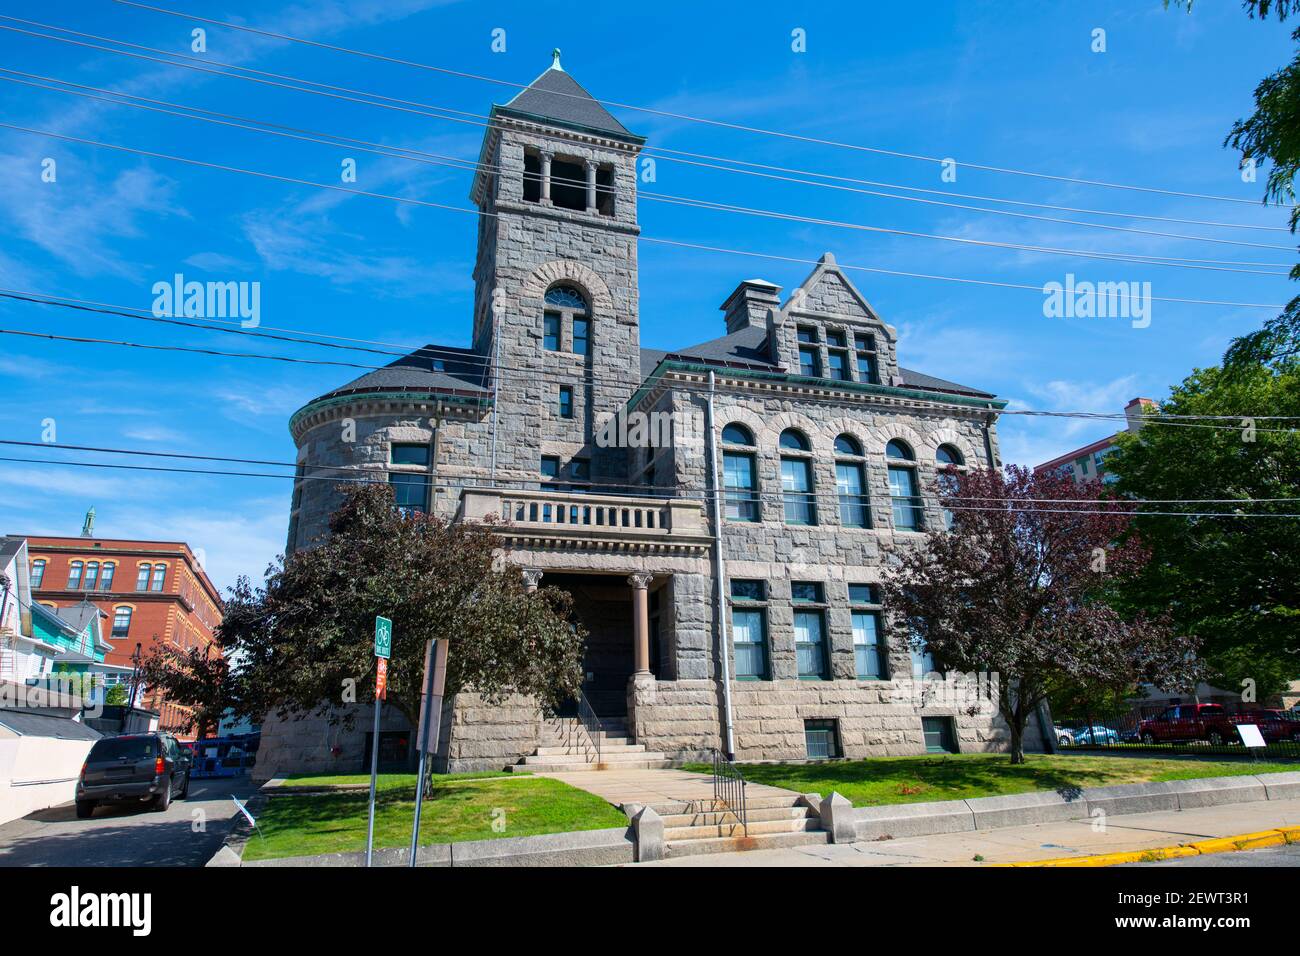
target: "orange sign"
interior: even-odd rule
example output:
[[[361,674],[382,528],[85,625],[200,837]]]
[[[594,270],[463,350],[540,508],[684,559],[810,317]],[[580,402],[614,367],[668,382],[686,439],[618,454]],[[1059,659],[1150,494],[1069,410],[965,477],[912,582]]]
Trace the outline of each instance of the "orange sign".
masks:
[[[386,694],[388,679],[388,660],[385,658],[377,658],[376,700],[386,700]]]

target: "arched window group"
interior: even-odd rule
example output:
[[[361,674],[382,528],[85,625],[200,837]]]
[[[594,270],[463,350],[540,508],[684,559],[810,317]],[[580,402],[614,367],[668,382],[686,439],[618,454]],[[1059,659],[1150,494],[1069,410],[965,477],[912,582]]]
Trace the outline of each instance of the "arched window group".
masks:
[[[758,448],[752,431],[740,423],[730,423],[721,430],[725,511],[727,520],[754,522],[761,521],[761,499],[757,475]],[[783,519],[787,525],[806,526],[819,524],[813,452],[808,436],[795,427],[781,431],[777,444],[780,466]],[[840,525],[851,528],[872,528],[873,520],[867,474],[867,453],[858,437],[844,432],[835,438],[833,446],[836,489]],[[897,530],[920,531],[925,529],[924,501],[921,495],[917,456],[911,445],[899,438],[886,443],[885,454],[893,527]],[[936,448],[935,461],[941,491],[955,489],[955,471],[965,469],[965,458],[955,446],[945,443]],[[952,512],[944,510],[945,528],[952,525]]]
[[[573,285],[561,284],[551,287],[545,292],[542,335],[544,349],[550,351],[566,351],[585,356],[590,355],[591,335],[591,320],[590,309],[586,296]]]

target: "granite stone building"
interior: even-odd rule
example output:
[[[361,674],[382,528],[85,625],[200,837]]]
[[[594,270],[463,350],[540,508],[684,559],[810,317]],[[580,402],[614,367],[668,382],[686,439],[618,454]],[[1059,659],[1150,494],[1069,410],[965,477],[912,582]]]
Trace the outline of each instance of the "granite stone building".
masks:
[[[915,546],[946,519],[932,492],[940,468],[998,464],[996,396],[901,367],[896,335],[828,252],[790,292],[756,278],[719,291],[723,316],[715,338],[667,352],[641,347],[636,163],[644,140],[624,127],[563,70],[555,64],[509,102],[493,108],[470,196],[479,209],[472,348],[427,347],[306,403],[289,421],[300,463],[290,517],[288,549],[310,548],[339,504],[338,468],[391,482],[400,505],[470,521],[497,515],[504,557],[530,582],[568,589],[589,632],[584,696],[609,731],[605,753],[630,766],[705,756],[717,748],[747,760],[997,750],[1008,738],[994,705],[973,706],[939,678],[917,683],[913,676],[942,670],[892,622],[876,587],[892,552]],[[582,747],[560,755],[558,725],[525,698],[490,708],[467,692],[445,707],[439,765],[454,770],[583,762]],[[259,775],[295,770],[357,770],[370,745],[363,720],[346,732],[317,720],[264,723]],[[402,762],[409,731],[395,716],[378,743],[385,760]]]

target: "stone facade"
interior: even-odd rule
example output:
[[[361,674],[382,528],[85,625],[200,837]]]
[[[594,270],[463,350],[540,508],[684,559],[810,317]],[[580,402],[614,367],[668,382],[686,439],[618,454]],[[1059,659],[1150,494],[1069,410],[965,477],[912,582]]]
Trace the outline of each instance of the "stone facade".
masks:
[[[590,630],[587,695],[602,717],[624,720],[635,741],[676,758],[699,758],[727,745],[727,700],[737,759],[805,759],[814,728],[830,728],[833,753],[845,756],[912,754],[936,747],[977,752],[1005,747],[1009,733],[988,702],[982,708],[914,680],[914,651],[885,608],[859,606],[894,554],[924,543],[923,530],[898,526],[895,516],[915,514],[922,529],[943,526],[932,489],[943,464],[998,466],[996,417],[1003,404],[991,394],[903,369],[895,335],[829,254],[784,301],[773,283],[746,279],[723,303],[722,337],[668,354],[639,347],[636,166],[640,144],[556,65],[511,103],[494,109],[471,196],[480,209],[472,346],[468,351],[431,346],[307,404],[291,421],[302,476],[295,486],[288,548],[305,548],[324,533],[340,492],[328,476],[366,474],[422,489],[407,503],[462,520],[501,517],[504,560],[574,594],[579,615]],[[530,699],[491,706],[467,692],[446,704],[437,766],[451,770],[505,767],[536,748],[542,715]],[[301,723],[285,728],[268,718],[259,773],[358,767],[365,731],[325,739]],[[736,679],[731,588],[735,581],[761,582],[765,672]],[[714,504],[719,476],[736,464],[727,453],[753,463],[753,521]],[[882,646],[879,679],[860,679],[853,614],[876,614]],[[795,615],[813,613],[821,620],[823,671],[801,674]],[[815,521],[789,521],[782,470],[807,468]],[[663,442],[604,426],[640,417],[667,423]],[[845,473],[860,473],[867,520],[840,496]],[[891,481],[912,481],[917,509],[902,511]],[[744,429],[743,443],[723,440],[728,425]]]

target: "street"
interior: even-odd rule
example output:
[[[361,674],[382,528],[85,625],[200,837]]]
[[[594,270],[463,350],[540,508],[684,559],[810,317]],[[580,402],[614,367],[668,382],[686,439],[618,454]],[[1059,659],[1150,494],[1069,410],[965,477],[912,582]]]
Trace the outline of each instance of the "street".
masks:
[[[1287,845],[1239,852],[1213,854],[1147,863],[1129,864],[1125,866],[1146,867],[1217,867],[1240,868],[1268,868],[1300,866],[1300,845]]]
[[[168,810],[161,813],[139,804],[108,805],[98,808],[91,820],[77,820],[72,803],[40,811],[0,826],[0,866],[203,866],[221,845],[236,809],[231,795],[244,799],[256,789],[245,777],[221,779],[197,780],[191,783],[188,800],[174,800]]]

